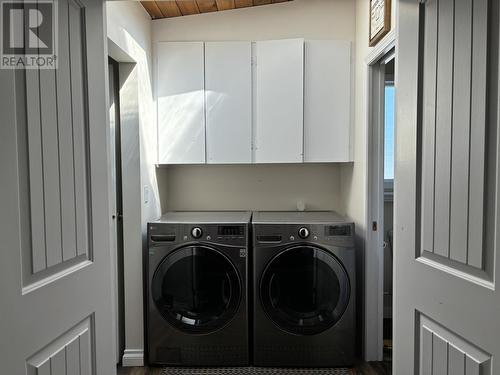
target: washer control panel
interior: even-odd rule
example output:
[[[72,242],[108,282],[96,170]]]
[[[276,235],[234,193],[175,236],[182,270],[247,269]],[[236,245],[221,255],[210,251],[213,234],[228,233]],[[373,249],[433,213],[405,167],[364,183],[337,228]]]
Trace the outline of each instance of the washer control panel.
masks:
[[[159,247],[168,246],[176,246],[180,244],[196,241],[207,241],[224,245],[229,245],[238,246],[247,245],[248,239],[248,224],[217,224],[195,223],[149,223],[148,230],[149,246],[155,246]]]

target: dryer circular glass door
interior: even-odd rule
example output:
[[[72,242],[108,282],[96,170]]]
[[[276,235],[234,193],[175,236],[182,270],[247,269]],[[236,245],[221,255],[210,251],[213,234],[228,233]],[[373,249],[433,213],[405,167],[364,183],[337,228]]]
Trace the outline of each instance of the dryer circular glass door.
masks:
[[[337,323],[347,308],[350,296],[350,287],[349,278],[344,268],[338,259],[332,254],[320,248],[312,246],[296,246],[285,250],[271,260],[264,271],[260,283],[260,295],[263,308],[272,321],[280,328],[291,333],[301,335],[313,335],[323,332]]]
[[[154,273],[152,281],[152,297],[156,306],[163,317],[168,323],[182,331],[189,333],[208,333],[223,327],[232,319],[238,308],[242,294],[240,278],[236,269],[229,259],[219,251],[207,246],[201,245],[180,248],[164,258]]]

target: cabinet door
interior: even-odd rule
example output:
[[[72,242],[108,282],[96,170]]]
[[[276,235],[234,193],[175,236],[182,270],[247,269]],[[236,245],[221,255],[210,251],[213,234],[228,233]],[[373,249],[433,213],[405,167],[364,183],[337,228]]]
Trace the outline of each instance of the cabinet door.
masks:
[[[205,78],[207,162],[212,163],[252,163],[252,158],[251,144],[252,140],[252,80],[251,57],[251,42],[206,42],[205,47]]]
[[[172,164],[205,163],[205,116],[204,93],[204,42],[159,42],[157,50],[157,91],[159,164]]]
[[[304,100],[304,162],[345,162],[351,160],[350,149],[351,95],[351,65],[350,42],[325,40],[305,41],[305,77]]]
[[[260,41],[255,43],[255,57],[256,61],[255,78],[255,110],[256,116],[254,132],[254,161],[258,163],[290,163],[303,161],[303,89],[304,41],[300,38],[290,40]]]

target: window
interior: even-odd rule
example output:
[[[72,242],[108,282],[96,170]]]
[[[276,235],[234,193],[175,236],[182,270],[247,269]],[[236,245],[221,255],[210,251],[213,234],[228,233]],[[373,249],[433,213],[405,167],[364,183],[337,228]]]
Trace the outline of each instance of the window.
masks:
[[[390,84],[386,84],[385,89],[385,109],[384,140],[384,191],[386,198],[391,198],[393,193],[394,171],[394,128],[395,106],[395,88],[392,82]]]

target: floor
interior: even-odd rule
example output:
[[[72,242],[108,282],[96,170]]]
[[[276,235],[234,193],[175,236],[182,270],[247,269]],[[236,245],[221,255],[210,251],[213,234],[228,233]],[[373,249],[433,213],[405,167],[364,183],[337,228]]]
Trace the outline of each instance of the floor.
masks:
[[[353,375],[390,375],[392,374],[390,362],[371,362],[369,363],[361,363],[353,369]],[[120,375],[161,375],[161,368],[132,367],[127,368],[123,368],[119,367],[117,374]]]

